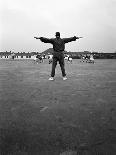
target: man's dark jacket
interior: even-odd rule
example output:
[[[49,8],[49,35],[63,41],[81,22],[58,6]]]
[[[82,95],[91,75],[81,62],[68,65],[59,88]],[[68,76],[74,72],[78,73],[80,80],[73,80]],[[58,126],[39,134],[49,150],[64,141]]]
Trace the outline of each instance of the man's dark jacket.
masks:
[[[76,39],[76,36],[68,38],[51,38],[51,39],[43,37],[40,37],[40,40],[45,43],[51,43],[53,46],[54,52],[61,52],[62,53],[64,51],[65,47],[65,43],[71,42],[72,41],[76,41],[77,37]]]

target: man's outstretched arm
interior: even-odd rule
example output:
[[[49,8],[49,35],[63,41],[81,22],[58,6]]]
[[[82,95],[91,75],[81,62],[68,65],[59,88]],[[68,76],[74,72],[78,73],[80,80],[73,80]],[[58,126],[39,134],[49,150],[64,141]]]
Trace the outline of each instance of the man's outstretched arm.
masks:
[[[72,41],[76,41],[76,39],[79,39],[84,37],[79,37],[73,36],[75,37],[65,38],[64,37],[64,42],[67,43]]]
[[[40,39],[42,42],[47,43],[52,43],[53,41],[53,40],[48,38],[42,37],[33,37],[36,39]]]

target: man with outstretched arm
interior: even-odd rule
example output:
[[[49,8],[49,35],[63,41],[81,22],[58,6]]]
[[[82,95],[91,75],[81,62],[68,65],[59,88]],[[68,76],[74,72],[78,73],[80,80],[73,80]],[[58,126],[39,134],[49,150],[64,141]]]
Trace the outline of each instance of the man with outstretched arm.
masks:
[[[64,57],[65,43],[67,43],[73,41],[77,41],[75,40],[80,38],[81,37],[76,37],[76,36],[68,38],[60,38],[60,32],[56,32],[55,37],[56,38],[51,38],[51,39],[43,37],[35,37],[33,38],[40,39],[42,42],[47,43],[51,43],[53,46],[53,60],[52,65],[51,78],[50,76],[49,80],[54,80],[55,72],[55,70],[57,63],[58,60],[61,68],[63,79],[64,80],[66,80],[67,79],[65,71],[64,62]]]

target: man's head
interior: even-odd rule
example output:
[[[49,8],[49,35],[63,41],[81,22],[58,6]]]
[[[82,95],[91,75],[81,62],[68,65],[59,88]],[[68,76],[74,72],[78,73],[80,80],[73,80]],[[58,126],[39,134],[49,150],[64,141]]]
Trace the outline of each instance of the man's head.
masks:
[[[55,34],[56,38],[60,38],[60,32],[56,32],[56,36]]]

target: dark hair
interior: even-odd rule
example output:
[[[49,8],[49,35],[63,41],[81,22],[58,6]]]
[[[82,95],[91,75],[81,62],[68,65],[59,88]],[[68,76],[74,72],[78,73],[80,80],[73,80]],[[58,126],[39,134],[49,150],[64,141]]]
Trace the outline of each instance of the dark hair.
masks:
[[[60,36],[60,32],[56,32],[56,36]]]

